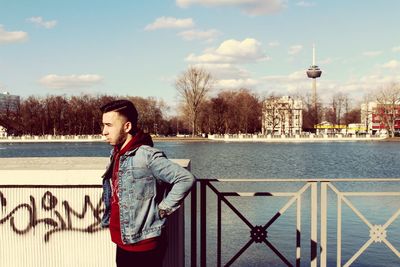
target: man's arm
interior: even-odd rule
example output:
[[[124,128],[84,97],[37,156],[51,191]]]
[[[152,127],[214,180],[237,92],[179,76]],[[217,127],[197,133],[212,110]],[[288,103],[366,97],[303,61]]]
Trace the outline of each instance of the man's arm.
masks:
[[[172,187],[165,199],[159,204],[160,213],[160,217],[169,215],[179,208],[180,204],[189,192],[195,182],[195,178],[189,171],[177,164],[167,159],[164,153],[160,151],[155,149],[151,149],[148,160],[148,166],[151,171],[156,178],[167,183],[172,185]]]

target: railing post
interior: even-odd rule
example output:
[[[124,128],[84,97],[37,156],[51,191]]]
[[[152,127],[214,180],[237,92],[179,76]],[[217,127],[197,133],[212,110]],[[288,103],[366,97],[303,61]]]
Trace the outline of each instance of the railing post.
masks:
[[[222,212],[221,210],[222,208],[221,198],[218,194],[217,201],[217,267],[223,266],[221,264],[221,252],[222,234]]]
[[[195,183],[195,184],[191,190],[191,196],[190,194],[191,200],[191,265],[192,267],[196,267],[197,265],[197,183]]]
[[[313,267],[317,267],[317,231],[318,223],[317,212],[318,204],[317,206],[318,200],[318,195],[317,186],[318,186],[317,182],[312,182],[311,187],[311,247],[310,245],[311,251],[311,262],[310,266]]]
[[[340,194],[338,194],[337,197],[337,267],[340,267],[341,265],[341,247],[342,221],[342,198]]]
[[[321,220],[320,225],[321,229],[320,236],[320,266],[322,267],[326,267],[327,261],[327,182],[321,182],[321,208],[320,206],[321,212]]]
[[[301,209],[301,194],[299,194],[297,200],[296,217],[296,267],[300,267],[301,259]]]
[[[207,244],[206,235],[206,227],[207,223],[206,216],[206,188],[207,182],[205,181],[201,181],[200,186],[200,266],[206,266],[207,249],[206,242]]]

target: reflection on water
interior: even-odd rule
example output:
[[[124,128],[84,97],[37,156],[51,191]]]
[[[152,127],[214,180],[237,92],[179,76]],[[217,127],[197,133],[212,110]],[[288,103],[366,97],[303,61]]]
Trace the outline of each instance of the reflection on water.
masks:
[[[192,160],[192,172],[199,178],[359,178],[369,178],[400,177],[398,162],[400,155],[400,142],[366,142],[274,144],[262,143],[210,143],[157,142],[156,146],[165,151],[169,158],[187,158]],[[0,157],[16,157],[109,156],[110,147],[103,143],[34,143],[32,144],[0,144]],[[226,204],[222,204],[222,264],[227,263],[250,239],[250,229]],[[229,201],[254,225],[264,225],[288,201],[289,197],[228,197]],[[268,228],[268,240],[291,262],[295,262],[296,218],[294,203],[277,221]],[[342,252],[343,264],[369,239],[369,228],[346,204],[342,204],[343,208]],[[400,197],[347,197],[371,224],[384,224],[399,209]],[[400,259],[390,251],[384,243],[373,243],[352,266],[400,266]],[[254,244],[235,262],[234,266],[283,266],[280,260],[264,243]],[[216,185],[220,191],[265,192],[294,192],[300,189],[302,184],[274,183],[237,183],[225,185]],[[216,262],[216,196],[208,189],[207,194],[208,264],[213,267]],[[328,223],[328,266],[336,266],[337,197],[333,192],[329,190]],[[302,266],[306,266],[309,260],[310,242],[310,194],[308,190],[303,196],[301,224],[302,234]],[[352,183],[341,184],[335,183],[340,192],[351,191],[400,191],[399,185],[391,183]],[[400,219],[398,218],[387,230],[388,239],[399,251],[400,247]],[[189,206],[186,204],[186,215],[189,216]],[[186,253],[189,254],[189,245]]]
[[[301,143],[297,144],[283,143],[279,144],[257,143],[201,143],[191,144],[181,143],[179,147],[176,143],[160,143],[156,145],[166,151],[169,157],[176,158],[191,158],[193,170],[198,177],[217,178],[247,177],[258,178],[285,178],[289,177],[306,178],[331,178],[344,177],[348,178],[367,177],[399,177],[399,170],[397,162],[400,156],[400,143],[380,142],[376,143],[351,142],[353,143]]]
[[[304,178],[335,178],[342,177],[346,178],[369,177],[399,177],[398,161],[400,157],[400,142],[365,142],[321,143],[235,143],[201,142],[190,143],[182,142],[156,142],[155,146],[165,151],[169,158],[187,158],[192,160],[192,170],[198,177],[217,178],[249,177],[256,178],[285,178],[289,177]],[[109,156],[110,146],[105,143],[19,143],[12,144],[0,143],[0,157],[43,157],[102,156]]]

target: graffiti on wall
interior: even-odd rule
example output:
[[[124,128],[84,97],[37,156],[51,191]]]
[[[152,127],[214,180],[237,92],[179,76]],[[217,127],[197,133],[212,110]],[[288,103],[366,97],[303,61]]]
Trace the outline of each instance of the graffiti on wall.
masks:
[[[29,203],[22,203],[18,205],[10,211],[8,211],[6,196],[0,191],[0,226],[9,223],[10,226],[13,232],[20,235],[26,234],[41,224],[47,225],[44,237],[44,241],[48,243],[50,236],[58,232],[69,231],[75,231],[89,233],[94,233],[103,229],[101,226],[101,216],[104,211],[101,197],[95,206],[88,195],[85,195],[82,210],[78,211],[73,209],[68,201],[65,200],[59,205],[57,197],[50,191],[46,191],[41,198],[39,202],[31,195],[29,197]],[[26,223],[23,223],[21,228],[21,222],[19,222],[17,227],[17,215],[22,212],[27,212],[28,215]],[[77,226],[76,220],[83,220],[90,223],[85,226]],[[38,211],[40,209],[50,216],[49,217],[39,218]],[[1,215],[5,212],[5,216]]]

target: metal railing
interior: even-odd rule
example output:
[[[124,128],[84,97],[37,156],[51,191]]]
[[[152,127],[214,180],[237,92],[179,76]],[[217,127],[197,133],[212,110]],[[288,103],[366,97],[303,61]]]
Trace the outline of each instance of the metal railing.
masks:
[[[71,141],[75,142],[80,141],[104,141],[104,137],[101,135],[39,135],[24,135],[20,136],[0,136],[0,141],[7,142],[5,141],[15,142],[13,141],[30,142],[50,142],[54,141],[65,142]]]
[[[326,134],[322,133],[318,134],[307,134],[304,133],[300,134],[294,134],[290,135],[280,134],[264,134],[266,135],[258,134],[212,134],[207,137],[212,140],[237,141],[273,141],[279,140],[292,141],[311,141],[315,140],[326,141],[335,141],[333,140],[342,141],[367,140],[379,140],[384,139],[388,136],[382,135],[358,134]]]
[[[198,179],[198,188],[192,189],[191,202],[191,266],[229,266],[236,263],[240,266],[238,260],[256,244],[264,244],[266,249],[277,257],[273,264],[266,261],[263,266],[298,266],[303,265],[318,266],[350,266],[374,243],[382,243],[397,257],[394,264],[400,264],[400,253],[393,243],[389,241],[389,226],[395,227],[391,231],[395,238],[400,229],[398,225],[393,225],[400,214],[400,201],[394,202],[394,210],[384,224],[372,223],[363,213],[367,212],[370,217],[372,212],[362,211],[354,203],[359,198],[368,197],[369,202],[361,199],[361,202],[370,203],[374,198],[391,197],[400,197],[400,178],[364,178],[362,179]],[[247,228],[248,237],[244,239],[245,245],[223,260],[224,251],[222,234],[231,234],[225,232],[222,218],[223,208],[222,204],[235,214]],[[277,208],[263,224],[257,226],[238,206],[233,203],[233,199],[244,198],[260,198],[284,198],[285,202]],[[349,250],[349,244],[343,245],[343,231],[347,217],[351,218],[350,213],[354,213],[360,220],[368,226],[368,231],[359,231],[369,240],[360,247],[353,247]],[[293,218],[295,241],[294,250],[288,253],[288,247],[278,245],[285,238],[275,239],[274,232],[277,228],[271,229],[288,211],[292,206],[295,211]],[[242,184],[252,184],[259,190],[262,184],[266,185],[265,190],[249,191],[232,191],[231,187],[235,184],[239,185],[239,189],[248,188]],[[254,212],[257,208],[264,215],[260,206],[249,208],[244,204],[244,210]],[[228,243],[238,243],[228,235]],[[336,250],[327,250],[336,243]],[[216,235],[216,240],[209,241],[212,235]],[[216,211],[213,210],[213,201],[216,201]],[[216,227],[211,227],[214,216]],[[258,264],[267,259],[256,259]],[[343,210],[345,204],[348,208],[344,214]],[[305,224],[304,215],[309,216]],[[353,231],[354,226],[350,226],[348,230]],[[350,253],[353,249],[357,249],[356,253]],[[303,256],[306,250],[309,256]],[[344,247],[347,255],[343,256]],[[329,221],[332,227],[327,227]],[[333,238],[336,231],[336,240]],[[216,262],[211,262],[215,258]],[[199,251],[199,260],[197,257]]]

